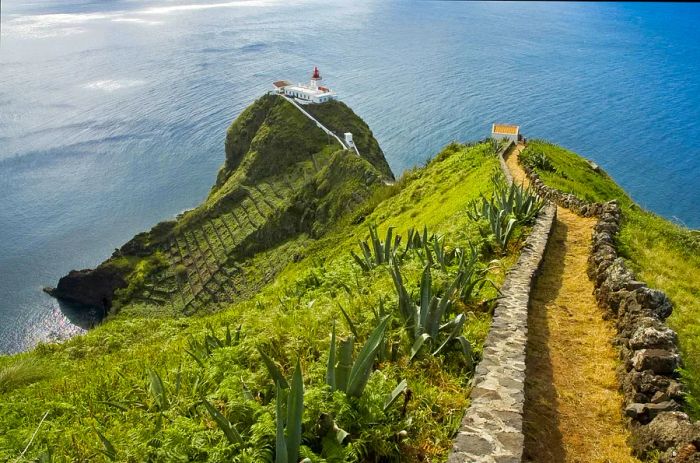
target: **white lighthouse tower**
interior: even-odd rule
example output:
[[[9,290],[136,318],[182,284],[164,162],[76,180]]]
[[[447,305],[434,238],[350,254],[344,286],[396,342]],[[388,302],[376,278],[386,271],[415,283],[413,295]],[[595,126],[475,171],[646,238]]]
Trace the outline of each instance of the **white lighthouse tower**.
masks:
[[[319,83],[322,79],[318,69],[315,65],[314,69],[310,82],[310,88],[314,90],[318,90],[319,88]]]

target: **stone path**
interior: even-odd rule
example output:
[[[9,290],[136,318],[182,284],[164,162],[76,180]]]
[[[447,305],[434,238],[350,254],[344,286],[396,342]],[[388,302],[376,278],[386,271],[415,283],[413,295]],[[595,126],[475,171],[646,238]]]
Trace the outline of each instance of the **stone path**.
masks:
[[[541,272],[534,287],[530,302],[524,419],[525,449],[523,462],[608,462],[621,463],[638,461],[631,456],[627,440],[629,436],[622,418],[622,399],[615,374],[617,354],[610,342],[614,334],[612,325],[604,320],[593,296],[593,285],[586,276],[586,267],[592,231],[596,219],[579,217],[567,209],[559,207],[551,239],[546,252]],[[525,173],[516,160],[523,146],[517,146],[507,158],[506,163],[516,182],[527,183]]]

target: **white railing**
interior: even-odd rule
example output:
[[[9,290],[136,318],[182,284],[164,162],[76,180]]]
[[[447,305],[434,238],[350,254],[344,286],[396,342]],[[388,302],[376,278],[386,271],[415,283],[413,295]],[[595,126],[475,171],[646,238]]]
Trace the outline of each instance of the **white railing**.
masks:
[[[297,108],[301,112],[307,117],[311,120],[322,130],[327,134],[335,138],[340,144],[344,149],[354,150],[359,157],[360,155],[359,151],[354,143],[350,146],[349,146],[338,136],[333,132],[327,128],[310,114],[301,107],[294,99],[289,97],[285,95],[279,94],[280,96],[284,98]]]

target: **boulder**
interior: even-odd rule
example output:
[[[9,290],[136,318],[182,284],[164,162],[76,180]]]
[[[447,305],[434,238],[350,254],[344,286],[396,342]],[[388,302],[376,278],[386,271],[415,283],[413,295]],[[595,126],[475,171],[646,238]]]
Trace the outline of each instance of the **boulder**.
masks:
[[[642,326],[637,329],[629,340],[629,347],[634,350],[647,349],[653,348],[660,349],[674,349],[677,343],[677,334],[669,328],[659,323],[655,326],[650,326],[646,327]]]
[[[653,450],[659,450],[663,452],[671,449],[677,452],[689,444],[697,444],[700,440],[700,424],[691,422],[686,414],[676,411],[670,411],[668,412],[660,412],[645,426],[640,426],[636,428],[636,438],[634,441],[634,445],[636,453],[643,455]]]
[[[658,403],[630,403],[625,409],[625,415],[630,418],[637,421],[642,424],[650,423],[657,415],[666,412],[676,411],[680,408],[679,404],[674,401],[665,401]]]
[[[676,353],[668,350],[660,349],[644,349],[636,351],[632,358],[632,366],[636,371],[650,370],[658,374],[665,375],[671,375],[680,365],[680,356]]]

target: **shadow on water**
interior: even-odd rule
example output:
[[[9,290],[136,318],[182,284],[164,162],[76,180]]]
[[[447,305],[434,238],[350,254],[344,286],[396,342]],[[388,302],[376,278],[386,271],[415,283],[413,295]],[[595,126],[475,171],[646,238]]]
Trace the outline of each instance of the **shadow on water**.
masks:
[[[59,307],[61,311],[71,323],[83,329],[90,329],[100,324],[106,315],[105,311],[101,308],[66,302],[67,301],[58,300]]]
[[[553,367],[549,346],[551,334],[547,314],[562,286],[564,261],[566,252],[565,247],[568,230],[566,223],[556,220],[551,238],[546,250],[540,273],[535,283],[530,303],[528,318],[528,342],[527,346],[524,419],[525,446],[523,462],[538,462],[559,463],[565,461],[565,452],[559,425],[559,407],[556,390],[553,381]]]

